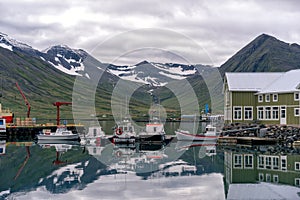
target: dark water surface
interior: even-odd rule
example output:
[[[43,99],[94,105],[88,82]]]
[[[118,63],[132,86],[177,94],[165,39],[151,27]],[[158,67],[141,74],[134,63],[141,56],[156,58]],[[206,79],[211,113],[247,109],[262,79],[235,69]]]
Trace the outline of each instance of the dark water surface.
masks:
[[[299,199],[300,189],[300,157],[298,149],[285,149],[278,146],[262,146],[250,147],[240,146],[236,147],[220,146],[210,142],[178,142],[172,141],[168,144],[156,145],[148,145],[136,144],[132,146],[117,146],[107,141],[102,140],[101,142],[84,146],[79,143],[59,144],[38,144],[32,141],[16,142],[1,141],[0,146],[0,199],[131,199],[248,199]],[[176,130],[176,124],[165,124],[169,134],[172,134],[172,127]],[[105,129],[114,124],[103,125]]]

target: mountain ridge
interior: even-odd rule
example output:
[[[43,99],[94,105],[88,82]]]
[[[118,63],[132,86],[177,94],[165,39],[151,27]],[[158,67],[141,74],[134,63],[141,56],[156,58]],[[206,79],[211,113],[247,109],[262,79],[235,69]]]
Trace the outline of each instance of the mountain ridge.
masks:
[[[294,43],[292,44],[286,43],[272,36],[265,34],[261,34],[249,43],[230,58],[226,62],[220,66],[220,70],[223,74],[226,72],[273,72],[288,71],[292,69],[300,69],[300,46]]]

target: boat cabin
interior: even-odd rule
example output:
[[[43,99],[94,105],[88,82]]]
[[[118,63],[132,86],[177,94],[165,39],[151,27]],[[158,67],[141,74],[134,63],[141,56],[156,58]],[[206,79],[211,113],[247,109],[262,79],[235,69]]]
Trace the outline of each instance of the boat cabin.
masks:
[[[6,133],[6,119],[2,118],[0,118],[0,132],[4,133],[5,131]]]

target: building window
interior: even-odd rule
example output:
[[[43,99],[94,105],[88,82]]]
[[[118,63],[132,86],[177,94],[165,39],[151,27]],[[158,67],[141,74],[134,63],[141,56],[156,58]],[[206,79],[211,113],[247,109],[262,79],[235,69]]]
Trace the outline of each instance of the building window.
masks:
[[[279,179],[278,175],[273,175],[273,182],[275,183],[279,183]]]
[[[265,107],[265,119],[271,119],[271,107]]]
[[[262,107],[258,107],[257,111],[258,113],[257,112],[258,118],[259,120],[263,120],[264,118],[264,108]]]
[[[253,168],[253,155],[245,155],[244,158],[244,163],[245,163],[244,167],[247,168]]]
[[[263,169],[265,166],[264,167],[265,163],[265,157],[263,156],[259,156],[258,159],[258,168]]]
[[[272,158],[270,157],[266,157],[266,167],[267,169],[271,169],[272,167]]]
[[[266,102],[270,102],[270,94],[266,94],[265,96],[265,100]]]
[[[279,168],[279,157],[273,157],[272,161],[273,160],[272,166],[273,164],[273,169],[278,170]]]
[[[300,162],[295,162],[295,170],[298,171],[300,170]]]
[[[273,94],[273,102],[277,102],[278,100],[278,94]]]
[[[244,119],[247,120],[252,120],[253,118],[253,107],[244,107]]]
[[[235,155],[234,156],[234,168],[242,168],[242,155],[237,154]]]
[[[294,99],[295,101],[299,101],[299,93],[297,92],[295,93],[294,94]]]
[[[294,108],[294,116],[299,116],[300,114],[300,108]]]
[[[275,119],[279,119],[279,107],[272,107],[272,118]]]
[[[258,95],[258,102],[263,102],[263,95]]]
[[[259,181],[262,182],[264,181],[264,174],[263,173],[259,173]]]
[[[282,156],[281,159],[281,170],[286,171],[287,169],[287,157],[286,156]]]
[[[236,107],[232,108],[234,109],[234,120],[241,120],[242,118],[242,107]]]
[[[295,186],[300,186],[300,178],[295,178]]]
[[[266,182],[271,182],[271,174],[266,174]]]

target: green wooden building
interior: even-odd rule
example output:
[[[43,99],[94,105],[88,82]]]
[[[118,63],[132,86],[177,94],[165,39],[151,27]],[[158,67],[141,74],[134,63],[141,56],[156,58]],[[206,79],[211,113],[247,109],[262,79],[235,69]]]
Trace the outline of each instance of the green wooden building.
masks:
[[[300,126],[300,70],[290,70],[292,71],[284,72],[240,73],[225,73],[223,92],[224,92],[224,117],[225,123],[229,123],[240,122],[245,123],[260,122],[264,124],[293,125]]]

